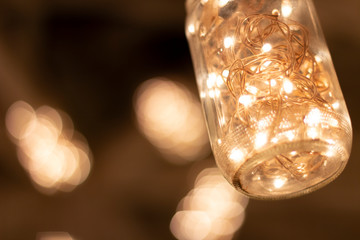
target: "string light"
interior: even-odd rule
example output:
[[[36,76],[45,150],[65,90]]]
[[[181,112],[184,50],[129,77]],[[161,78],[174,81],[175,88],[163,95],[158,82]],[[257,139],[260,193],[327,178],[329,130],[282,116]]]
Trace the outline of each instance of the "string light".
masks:
[[[217,163],[227,180],[239,190],[253,197],[274,199],[290,197],[310,192],[331,181],[342,171],[349,157],[352,139],[352,130],[350,120],[331,60],[325,56],[329,54],[318,23],[315,17],[316,13],[311,0],[297,1],[282,0],[268,1],[261,0],[231,1],[208,0],[206,3],[197,1],[187,5],[188,16],[187,26],[193,24],[200,27],[193,34],[187,33],[193,59],[195,63],[198,82],[209,127],[210,138]],[[223,84],[215,84],[218,76],[222,78]],[[328,141],[329,139],[336,140],[336,146]]]

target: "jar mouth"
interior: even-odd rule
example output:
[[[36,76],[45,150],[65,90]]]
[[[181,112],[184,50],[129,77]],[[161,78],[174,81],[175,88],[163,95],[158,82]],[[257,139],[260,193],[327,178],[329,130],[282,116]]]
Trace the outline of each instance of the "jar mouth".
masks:
[[[320,188],[335,179],[343,170],[346,164],[348,157],[348,153],[343,147],[330,144],[327,141],[318,140],[309,140],[281,143],[257,153],[245,161],[236,172],[232,180],[234,186],[241,192],[251,197],[259,199],[285,199],[308,193]]]

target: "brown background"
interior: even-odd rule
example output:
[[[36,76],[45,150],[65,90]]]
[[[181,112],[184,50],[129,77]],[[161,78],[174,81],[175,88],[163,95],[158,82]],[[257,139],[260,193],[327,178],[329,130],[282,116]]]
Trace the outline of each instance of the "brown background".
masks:
[[[132,106],[132,96],[137,86],[148,78],[162,76],[185,83],[197,92],[188,48],[184,33],[184,2],[180,0],[89,0],[85,1],[43,0],[2,0],[0,4],[0,239],[35,239],[37,232],[52,231],[65,231],[82,240],[103,239],[173,239],[169,229],[169,222],[175,211],[178,202],[191,188],[195,173],[203,167],[213,165],[213,160],[205,160],[183,166],[177,166],[166,162],[161,156],[137,131]],[[309,195],[289,200],[277,201],[250,201],[244,225],[233,239],[360,239],[360,129],[360,0],[314,0],[355,129],[352,155],[345,170],[339,178],[328,186]],[[46,104],[66,111],[73,119],[76,128],[86,136],[94,156],[93,170],[85,183],[69,194],[43,195],[34,189],[16,157],[15,146],[10,142],[5,129],[4,118],[7,108],[21,98],[36,107]]]

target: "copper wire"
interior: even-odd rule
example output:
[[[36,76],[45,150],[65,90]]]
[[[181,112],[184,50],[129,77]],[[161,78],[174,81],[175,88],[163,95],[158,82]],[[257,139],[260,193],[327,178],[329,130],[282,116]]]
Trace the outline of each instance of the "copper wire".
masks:
[[[225,50],[220,46],[205,52],[205,58],[210,60],[208,68],[222,72],[228,69],[228,75],[223,80],[236,105],[235,110],[226,127],[227,131],[231,131],[231,125],[238,121],[245,126],[252,127],[260,119],[259,115],[263,113],[269,116],[271,124],[268,126],[270,134],[275,135],[284,115],[294,115],[294,106],[310,105],[319,107],[328,111],[333,111],[331,105],[320,95],[329,90],[329,82],[321,73],[323,68],[320,63],[316,61],[314,55],[309,47],[309,32],[304,26],[294,21],[287,20],[287,23],[279,19],[279,15],[254,14],[247,16],[237,16],[225,22],[218,21],[218,28],[231,26],[229,32],[233,32],[233,45]],[[251,115],[249,109],[238,101],[242,95],[253,95],[256,99],[252,105],[259,112]],[[281,165],[285,164],[287,169],[298,179],[302,174],[286,165],[290,160],[282,154],[276,158]],[[223,40],[224,32],[219,31],[213,39],[208,38],[202,40],[215,47],[217,38]],[[278,86],[286,79],[291,82],[294,89],[291,93],[284,92],[283,88]],[[248,91],[247,86],[255,86],[259,92],[255,94]],[[263,48],[265,44],[270,44],[271,49],[265,52]],[[272,86],[272,81],[276,82],[276,86]],[[267,84],[266,88],[261,86],[265,83]],[[216,28],[212,24],[212,31]]]
[[[278,15],[257,14],[237,19],[237,23],[235,29],[235,46],[231,48],[229,55],[235,58],[232,63],[222,69],[228,69],[229,73],[224,81],[229,91],[236,101],[244,94],[249,94],[246,88],[246,83],[267,82],[268,86],[266,91],[257,96],[257,104],[261,107],[270,103],[273,105],[282,105],[276,108],[281,111],[282,108],[307,102],[311,102],[331,110],[331,106],[322,98],[320,94],[328,90],[329,84],[325,78],[321,77],[319,63],[316,62],[314,55],[309,48],[309,34],[305,27],[295,21],[291,21],[289,25],[280,20]],[[281,88],[272,86],[271,81],[272,79],[286,78],[291,81],[296,90],[294,96],[281,92]],[[266,42],[272,42],[272,49],[267,52],[261,50]],[[237,111],[242,114],[246,113],[240,103]],[[229,62],[229,59],[225,59],[224,62]],[[249,119],[246,116],[241,119]],[[239,116],[239,114],[234,114],[234,116]]]

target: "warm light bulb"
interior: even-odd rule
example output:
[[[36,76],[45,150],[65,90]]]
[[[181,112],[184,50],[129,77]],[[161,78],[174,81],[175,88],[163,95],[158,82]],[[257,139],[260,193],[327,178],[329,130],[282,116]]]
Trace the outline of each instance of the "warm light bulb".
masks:
[[[276,178],[274,181],[274,187],[277,189],[282,188],[285,183],[286,179]]]
[[[241,162],[244,158],[244,152],[243,154],[242,150],[236,148],[232,150],[229,157],[230,159],[237,163]]]
[[[248,107],[252,104],[255,100],[254,96],[248,95],[242,95],[239,99],[239,104],[240,102],[243,106]]]
[[[255,143],[255,149],[261,148],[263,146],[267,143],[267,133],[261,132],[262,133],[258,133],[256,136]]]
[[[262,50],[263,52],[267,52],[271,51],[272,47],[271,44],[267,43],[263,45]]]
[[[229,47],[233,46],[234,42],[234,39],[231,37],[226,37],[224,40],[224,47],[227,48],[231,48]]]
[[[211,75],[210,73],[207,81],[207,87],[209,88],[213,88],[215,85],[217,77],[215,73],[211,73]]]
[[[225,79],[226,78],[229,76],[229,70],[225,69],[222,73],[222,75]]]
[[[223,7],[230,1],[228,0],[218,0],[218,3],[219,7]]]
[[[294,88],[293,84],[289,79],[285,79],[284,82],[283,86],[284,90],[287,94],[291,94],[292,93]]]
[[[281,12],[283,17],[289,17],[291,14],[293,10],[293,8],[289,0],[284,0],[281,7]]]
[[[190,24],[188,27],[189,34],[190,32],[191,34],[195,32],[195,28],[194,24]]]
[[[187,36],[192,52],[198,86],[200,91],[213,151],[218,165],[227,180],[240,191],[250,196],[265,199],[273,199],[286,198],[308,193],[328,183],[341,173],[349,157],[352,141],[352,129],[350,120],[333,65],[319,24],[313,4],[311,0],[279,0],[267,1],[217,0],[204,2],[199,0],[187,0],[188,17],[186,27],[192,29],[192,25],[200,27],[192,32],[187,30]]]

